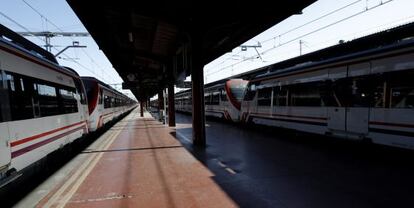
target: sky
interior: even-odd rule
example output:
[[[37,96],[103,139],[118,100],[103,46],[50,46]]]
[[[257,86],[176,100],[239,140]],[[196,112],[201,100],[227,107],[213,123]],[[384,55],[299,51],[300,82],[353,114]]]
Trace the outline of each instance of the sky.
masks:
[[[340,40],[347,41],[410,22],[414,21],[414,0],[320,0],[302,10],[302,14],[292,16],[274,26],[241,45],[248,46],[244,52],[239,46],[208,64],[204,68],[204,82],[208,83],[294,57],[337,44]],[[69,32],[88,32],[82,24],[65,0],[2,0],[0,11],[0,23],[18,32],[60,31]],[[54,47],[51,52],[55,54],[74,41],[79,41],[79,45],[83,45],[87,48],[70,48],[58,57],[59,64],[73,68],[82,76],[93,76],[109,84],[128,95],[132,96],[132,92],[121,89],[122,80],[106,57],[91,37],[55,37],[50,41]],[[39,45],[44,45],[44,40],[40,37],[25,37]]]

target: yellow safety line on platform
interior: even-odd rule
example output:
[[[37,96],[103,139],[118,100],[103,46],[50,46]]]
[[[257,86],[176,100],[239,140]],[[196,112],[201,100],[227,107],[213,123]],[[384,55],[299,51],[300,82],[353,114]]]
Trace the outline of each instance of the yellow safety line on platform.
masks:
[[[86,162],[82,164],[80,168],[73,174],[51,198],[51,199],[43,206],[47,208],[57,204],[57,207],[64,207],[86,178],[102,157],[105,152],[102,152],[97,154],[93,154],[88,158]],[[107,141],[99,145],[100,146],[96,149],[107,150],[121,132],[124,130],[125,126],[124,125],[121,129],[113,131],[113,133],[109,135]],[[71,187],[69,191],[62,197],[60,196],[70,187]],[[128,120],[134,114],[131,114],[123,120]]]

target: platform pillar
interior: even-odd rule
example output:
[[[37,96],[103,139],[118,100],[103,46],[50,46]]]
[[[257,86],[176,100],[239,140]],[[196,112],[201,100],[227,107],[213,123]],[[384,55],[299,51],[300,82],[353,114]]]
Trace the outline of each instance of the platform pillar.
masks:
[[[169,84],[168,87],[168,123],[170,127],[174,127],[176,126],[175,119],[175,99],[174,88],[174,84]]]
[[[158,107],[159,117],[159,121],[163,121],[164,120],[163,117],[164,117],[163,110],[164,110],[163,103],[164,101],[163,90],[160,90],[158,94]]]
[[[144,103],[141,99],[140,104],[140,116],[143,117],[144,117],[144,112],[143,114],[144,108]]]
[[[192,64],[191,68],[192,72],[191,71],[192,87],[192,115],[193,137],[193,145],[201,147],[206,147],[205,124],[205,117],[204,94],[204,84],[203,69],[204,65],[202,57],[202,43],[200,38],[196,36],[191,37],[193,38],[192,42]]]

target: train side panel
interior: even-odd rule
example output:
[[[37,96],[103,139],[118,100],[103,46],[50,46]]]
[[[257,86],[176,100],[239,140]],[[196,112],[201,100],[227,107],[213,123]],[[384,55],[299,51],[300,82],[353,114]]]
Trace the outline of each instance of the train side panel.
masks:
[[[320,134],[324,134],[356,140],[369,139],[375,143],[405,148],[414,149],[414,85],[412,81],[414,76],[414,48],[412,48],[371,55],[367,57],[358,57],[359,61],[351,60],[332,66],[322,66],[278,74],[271,77],[263,76],[253,81],[248,87],[246,95],[242,104],[242,120],[256,124],[280,127]]]
[[[14,48],[9,45],[1,43],[0,54],[0,68],[2,75],[1,83],[2,87],[1,99],[2,115],[1,130],[0,137],[7,138],[8,150],[4,146],[0,148],[3,154],[10,153],[10,159],[7,170],[14,170],[18,171],[39,160],[45,156],[66,144],[71,142],[87,133],[87,128],[86,124],[87,114],[82,110],[85,103],[81,103],[80,96],[74,81],[77,76],[56,65],[51,64],[36,57],[28,53]]]

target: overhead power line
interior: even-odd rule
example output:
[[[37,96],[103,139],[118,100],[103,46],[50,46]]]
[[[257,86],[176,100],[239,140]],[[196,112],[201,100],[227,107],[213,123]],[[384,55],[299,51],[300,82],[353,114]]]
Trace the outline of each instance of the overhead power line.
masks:
[[[58,30],[60,31],[60,34],[64,34],[67,33],[54,23],[50,20],[38,10],[26,1],[24,0],[22,0],[22,1],[42,18],[53,26]],[[104,67],[99,66],[91,57],[86,51],[85,49],[81,48],[82,52],[89,58],[90,62],[96,66],[98,68],[102,70],[102,71],[106,76],[107,77],[112,79],[112,81],[116,81],[111,77],[113,76],[109,76],[102,68]],[[73,38],[74,36],[81,36],[85,34],[86,33],[80,33],[77,35],[75,33],[71,33],[75,35],[68,35],[66,36],[72,39],[72,41],[76,41]],[[106,80],[103,76],[100,76],[95,73],[92,73],[99,77]],[[75,63],[75,60],[71,60],[74,61]],[[56,34],[56,32],[53,33]],[[92,70],[87,70],[90,71]],[[46,44],[47,46],[47,43]]]
[[[363,8],[365,9],[349,16],[332,23],[324,26],[315,30],[309,32],[292,39],[288,41],[268,49],[262,52],[261,55],[264,55],[270,51],[271,51],[284,45],[286,45],[302,38],[309,35],[320,31],[327,28],[344,21],[374,9],[384,5],[393,1],[395,0],[389,0],[387,1],[381,1],[381,3],[376,5],[369,8]],[[206,75],[210,75],[218,73],[225,69],[231,68],[234,66],[249,60],[255,59],[256,55],[255,55],[248,57],[243,60],[237,62],[221,68],[220,69]],[[266,40],[266,41],[273,40],[273,39],[274,38]],[[357,3],[355,2],[354,2],[350,4]]]
[[[301,25],[291,29],[287,31],[272,38],[262,41],[262,43],[265,43],[279,37],[280,39],[280,37],[289,33],[305,26],[322,19],[333,14],[338,12],[355,4],[362,1],[363,0],[358,0],[356,1],[355,1],[342,7],[328,13],[314,19]]]

